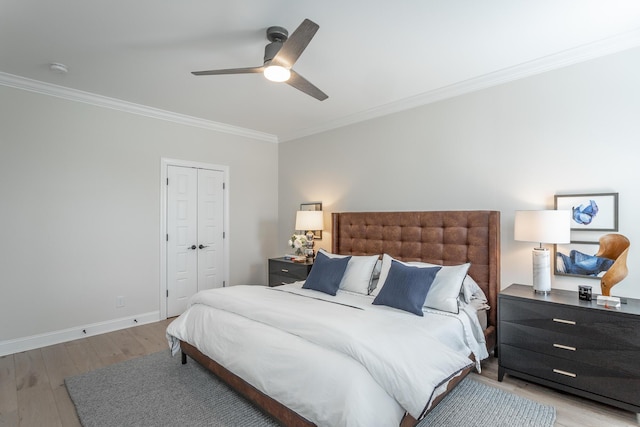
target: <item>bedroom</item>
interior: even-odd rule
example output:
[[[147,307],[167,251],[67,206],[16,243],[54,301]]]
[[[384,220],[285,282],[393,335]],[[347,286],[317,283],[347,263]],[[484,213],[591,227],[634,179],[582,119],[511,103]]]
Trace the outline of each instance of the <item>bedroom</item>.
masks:
[[[620,193],[620,231],[636,243],[640,236],[633,222],[640,204],[636,194],[640,99],[640,48],[633,48],[529,77],[320,133],[274,144],[243,135],[235,135],[147,117],[4,85],[0,86],[2,144],[0,162],[3,228],[1,261],[0,341],[4,349],[18,348],[61,331],[82,330],[87,324],[117,329],[122,319],[158,317],[160,222],[159,170],[161,157],[227,165],[230,169],[229,284],[264,283],[267,275],[266,259],[284,253],[299,203],[322,200],[325,211],[441,209],[494,209],[502,211],[502,285],[529,283],[531,277],[530,244],[513,241],[513,214],[514,210],[552,208],[555,193],[614,192]],[[631,251],[629,277],[615,289],[622,295],[640,299],[637,252]],[[575,289],[576,279],[555,276],[553,287]],[[126,296],[125,306],[117,309],[114,303],[118,295]],[[330,224],[326,218],[327,237],[318,244],[328,249]]]

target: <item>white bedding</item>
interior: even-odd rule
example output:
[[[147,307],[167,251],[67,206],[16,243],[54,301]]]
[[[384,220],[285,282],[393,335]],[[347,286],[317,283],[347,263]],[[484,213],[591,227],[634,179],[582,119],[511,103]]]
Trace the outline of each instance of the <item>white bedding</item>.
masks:
[[[200,292],[192,298],[189,309],[168,326],[167,335],[174,355],[179,349],[179,339],[188,342],[205,354],[268,395],[320,426],[398,426],[405,410],[418,420],[428,408],[433,399],[445,389],[446,383],[471,363],[467,356],[473,352],[478,362],[487,357],[482,331],[477,319],[467,313],[472,310],[461,310],[459,315],[431,310],[425,311],[424,317],[391,308],[371,304],[372,297],[340,291],[335,297],[312,290],[301,289],[301,283],[271,288],[252,286],[237,286]]]

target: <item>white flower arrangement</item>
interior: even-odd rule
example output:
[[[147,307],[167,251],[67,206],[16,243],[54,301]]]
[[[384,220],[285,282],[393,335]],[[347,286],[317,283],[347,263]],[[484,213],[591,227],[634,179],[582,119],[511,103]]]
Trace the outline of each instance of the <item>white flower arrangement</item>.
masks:
[[[301,234],[293,234],[289,240],[288,244],[291,248],[295,249],[295,253],[299,255],[304,254],[304,248],[308,245],[308,240],[306,236]]]

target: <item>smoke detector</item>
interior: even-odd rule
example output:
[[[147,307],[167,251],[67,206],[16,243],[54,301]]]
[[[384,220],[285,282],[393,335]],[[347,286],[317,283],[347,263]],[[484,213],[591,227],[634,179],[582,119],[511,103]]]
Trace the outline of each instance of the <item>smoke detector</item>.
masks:
[[[69,71],[66,65],[59,63],[51,63],[49,66],[50,70],[55,73],[61,74],[65,74]]]

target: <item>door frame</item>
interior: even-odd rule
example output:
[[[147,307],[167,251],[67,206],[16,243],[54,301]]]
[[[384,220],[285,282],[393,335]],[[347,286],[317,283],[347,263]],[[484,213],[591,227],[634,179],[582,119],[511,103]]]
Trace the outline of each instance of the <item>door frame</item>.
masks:
[[[167,319],[167,300],[166,296],[167,288],[167,207],[168,203],[167,184],[167,167],[174,166],[222,171],[225,185],[225,189],[223,192],[223,231],[225,235],[223,242],[224,269],[223,282],[225,285],[229,283],[229,241],[230,237],[229,228],[229,192],[230,188],[229,179],[229,167],[224,165],[220,165],[191,161],[165,158],[161,158],[160,201],[160,257],[159,314],[160,320]]]

